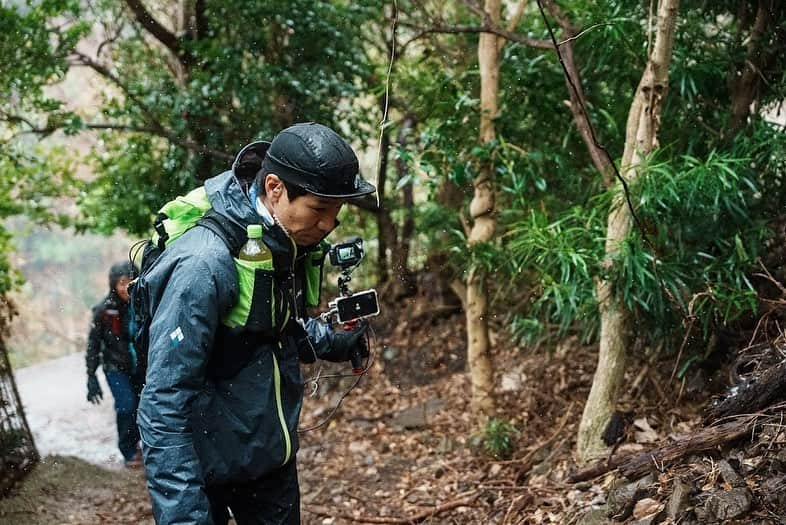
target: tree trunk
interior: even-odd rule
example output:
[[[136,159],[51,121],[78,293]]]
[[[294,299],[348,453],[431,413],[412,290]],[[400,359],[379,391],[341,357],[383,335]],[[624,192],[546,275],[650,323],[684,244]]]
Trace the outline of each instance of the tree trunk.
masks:
[[[466,289],[466,313],[468,348],[468,360],[472,386],[472,407],[481,424],[491,416],[495,406],[493,396],[493,380],[487,312],[487,294],[484,271],[474,267],[468,274]],[[480,33],[478,51],[480,75],[480,110],[479,145],[484,146],[496,137],[494,119],[498,110],[497,106],[499,71],[499,56],[498,37],[490,33]],[[493,240],[496,228],[495,201],[493,182],[493,163],[483,162],[473,182],[474,193],[470,206],[471,226],[468,237],[468,247]],[[495,27],[500,22],[501,0],[485,0],[484,10],[488,18]]]
[[[631,317],[618,296],[612,282],[599,279],[596,288],[601,318],[601,331],[598,364],[579,428],[577,450],[580,461],[589,461],[605,455],[607,449],[601,437],[610,419],[624,375],[626,354],[630,341]],[[622,176],[629,182],[635,181],[641,174],[641,162],[657,145],[657,135],[663,99],[666,93],[679,0],[660,0],[658,4],[658,17],[656,38],[644,72],[633,99],[626,126],[626,139],[622,162]],[[629,234],[632,226],[631,212],[625,202],[623,193],[619,190],[608,217],[605,264],[610,265],[617,255],[621,244]]]
[[[729,136],[733,136],[744,127],[751,112],[751,106],[759,97],[763,73],[767,68],[767,63],[774,52],[762,48],[762,38],[767,31],[773,16],[774,0],[760,0],[747,45],[747,51],[744,63],[738,67],[733,68],[730,83],[730,88],[732,104],[728,127]]]
[[[553,1],[547,1],[544,6],[548,11],[558,22],[563,32],[563,43],[559,46],[566,72],[566,83],[570,100],[569,107],[575,124],[579,133],[587,147],[594,166],[599,170],[607,187],[611,187],[614,183],[614,173],[608,157],[595,141],[592,130],[592,126],[587,113],[581,109],[587,107],[586,98],[583,90],[578,68],[575,61],[574,42],[578,32],[569,19]]]
[[[390,146],[389,133],[383,133],[380,148],[379,170],[377,176],[377,193],[379,204],[379,208],[376,215],[377,220],[378,238],[377,275],[379,284],[384,284],[388,282],[389,278],[388,250],[391,246],[395,251],[395,226],[392,220],[389,207],[387,202],[386,187],[388,162]]]
[[[395,279],[394,293],[396,298],[408,297],[416,293],[416,283],[413,273],[409,270],[408,261],[413,236],[415,232],[415,217],[413,184],[411,180],[401,187],[401,208],[405,213],[391,258],[391,264]],[[413,119],[408,117],[404,119],[397,141],[399,148],[403,148],[414,125]],[[400,158],[395,161],[396,169],[399,181],[406,177],[408,170],[407,162]]]

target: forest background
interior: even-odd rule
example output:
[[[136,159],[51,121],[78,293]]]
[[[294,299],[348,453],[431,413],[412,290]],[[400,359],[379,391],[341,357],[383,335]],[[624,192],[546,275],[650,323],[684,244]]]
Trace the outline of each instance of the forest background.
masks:
[[[786,97],[786,7],[774,0],[504,1],[237,1],[44,0],[3,2],[0,19],[0,213],[2,219],[0,293],[14,298],[22,312],[44,313],[38,340],[10,346],[17,364],[78,348],[85,308],[94,300],[80,277],[109,258],[122,257],[130,241],[150,234],[151,216],[162,204],[227,168],[235,152],[251,140],[268,139],[291,123],[309,120],[335,126],[361,151],[364,176],[379,186],[379,203],[366,200],[342,212],[346,231],[366,238],[369,258],[360,281],[376,287],[389,305],[427,294],[432,312],[460,308],[466,327],[466,361],[475,426],[494,435],[512,433],[499,417],[498,380],[493,359],[501,347],[547,356],[566,345],[591,345],[598,350],[598,365],[579,428],[575,455],[585,462],[609,452],[602,436],[613,416],[630,357],[666,360],[678,385],[691,371],[723,358],[728,334],[759,318],[773,282],[784,282],[782,247],[776,236],[783,230],[785,147],[783,102]],[[68,285],[68,292],[29,288],[34,272]],[[33,359],[21,349],[40,348]]]

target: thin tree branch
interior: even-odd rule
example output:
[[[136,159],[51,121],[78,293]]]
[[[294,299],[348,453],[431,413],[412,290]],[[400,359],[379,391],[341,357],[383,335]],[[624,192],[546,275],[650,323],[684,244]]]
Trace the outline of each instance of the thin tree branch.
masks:
[[[401,45],[401,53],[410,44],[430,34],[451,34],[474,33],[488,33],[500,36],[510,41],[520,43],[538,49],[551,49],[552,45],[549,41],[525,37],[516,33],[487,25],[481,26],[452,26],[438,25],[428,28],[418,28],[418,32],[412,37]]]
[[[153,36],[163,45],[173,53],[184,66],[187,66],[193,62],[191,55],[183,49],[181,40],[175,34],[171,32],[155,19],[150,12],[146,9],[141,0],[125,0],[126,4],[132,12],[136,20]]]
[[[115,31],[113,35],[109,37],[105,40],[101,42],[97,48],[95,55],[97,59],[100,59],[103,48],[108,45],[112,44],[117,41],[120,37],[125,27],[124,21],[121,21]],[[108,29],[104,23],[106,32],[108,32]]]
[[[189,140],[182,139],[164,127],[158,120],[150,108],[137,96],[115,75],[104,65],[97,62],[82,53],[74,51],[73,55],[79,60],[74,64],[88,67],[120,88],[127,97],[138,106],[151,126],[154,134],[166,138],[171,142],[185,149],[192,151],[206,154],[219,159],[230,160],[234,158],[233,155],[220,151],[212,149],[203,144],[199,144]]]
[[[599,23],[588,27],[582,30],[582,31],[559,42],[558,41],[558,46],[561,46],[565,44],[576,40],[582,36],[590,31],[599,27],[605,26],[614,25],[613,23]]]
[[[507,25],[506,30],[509,32],[513,32],[516,26],[520,20],[522,16],[528,0],[520,0],[516,7],[516,8]],[[505,44],[506,39],[502,38],[498,43],[498,52],[501,52]]]
[[[142,127],[130,125],[107,123],[85,123],[81,126],[85,129],[96,130],[105,130],[149,134],[168,139],[171,142],[184,148],[195,152],[207,154],[213,157],[226,160],[231,160],[235,157],[230,154],[203,146],[190,141],[178,139],[170,132],[159,127]],[[9,115],[5,114],[3,120],[10,122],[21,122],[27,124],[30,128],[12,136],[10,140],[25,134],[48,135],[64,128],[61,126],[52,126],[40,127],[36,126],[29,120],[17,115]]]

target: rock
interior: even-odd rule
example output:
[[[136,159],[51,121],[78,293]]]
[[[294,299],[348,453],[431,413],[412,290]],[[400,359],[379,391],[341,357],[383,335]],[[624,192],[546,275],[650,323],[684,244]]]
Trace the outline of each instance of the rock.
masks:
[[[629,510],[628,507],[633,503],[634,497],[641,497],[645,492],[655,481],[653,475],[649,474],[648,475],[632,483],[626,483],[622,480],[615,480],[612,485],[607,497],[607,504],[611,515],[617,515],[624,511]]]
[[[354,454],[364,453],[371,449],[371,442],[367,440],[361,440],[359,441],[352,441],[348,446],[348,451]]]
[[[407,408],[396,414],[391,422],[392,426],[407,429],[414,429],[426,427],[428,424],[428,420],[444,406],[445,402],[438,398],[433,398],[422,404]]]
[[[745,487],[746,485],[744,480],[726,460],[720,460],[717,465],[724,480],[730,485],[735,488]]]
[[[516,368],[503,373],[501,380],[501,390],[504,392],[514,392],[520,390],[526,377],[523,373],[523,369]]]
[[[630,521],[630,525],[653,525],[660,522],[658,519],[660,515],[658,513],[654,513],[646,517],[639,520]]]
[[[658,433],[651,427],[646,417],[635,419],[633,423],[634,427],[634,439],[636,443],[654,443],[658,441],[659,437]]]
[[[752,498],[752,493],[747,487],[745,488],[737,488],[727,491],[720,491],[713,494],[708,498],[704,506],[705,518],[707,522],[722,522],[740,517],[748,512],[751,506]]]
[[[575,525],[605,525],[613,522],[608,518],[609,510],[607,506],[603,506],[601,507],[592,509],[586,512],[579,517]]]
[[[678,517],[686,507],[691,490],[690,486],[677,477],[674,480],[673,492],[666,506],[666,514],[671,520],[676,521]]]
[[[656,500],[651,498],[645,498],[636,502],[633,512],[634,519],[640,520],[651,517],[660,512],[663,508],[663,504]]]

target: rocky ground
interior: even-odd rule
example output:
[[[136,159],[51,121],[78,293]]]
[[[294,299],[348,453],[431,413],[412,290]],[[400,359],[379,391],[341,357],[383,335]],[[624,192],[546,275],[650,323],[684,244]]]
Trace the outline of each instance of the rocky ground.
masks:
[[[329,377],[347,370],[308,368],[304,375],[323,377],[305,402],[301,428],[319,427],[302,433],[299,460],[304,524],[395,523],[517,524],[540,523],[785,523],[786,430],[778,405],[747,416],[731,416],[717,423],[747,425],[737,439],[718,442],[681,456],[657,454],[627,478],[622,460],[665,446],[678,447],[701,440],[708,430],[702,417],[709,402],[707,389],[720,393],[729,382],[728,363],[690,368],[686,375],[672,377],[674,359],[643,348],[630,363],[622,407],[624,430],[611,462],[621,468],[573,481],[579,472],[574,461],[575,435],[595,365],[595,350],[571,339],[557,348],[523,349],[515,347],[503,331],[494,334],[498,344],[495,359],[500,409],[497,425],[485,433],[477,431],[469,411],[469,381],[465,374],[463,318],[458,312],[441,311],[437,314],[406,315],[396,312],[379,322],[376,361],[358,386],[342,398],[354,379]],[[70,458],[57,458],[40,465],[13,496],[0,501],[0,523],[150,523],[150,511],[141,474],[95,466]],[[410,313],[420,311],[417,301],[403,307]]]

